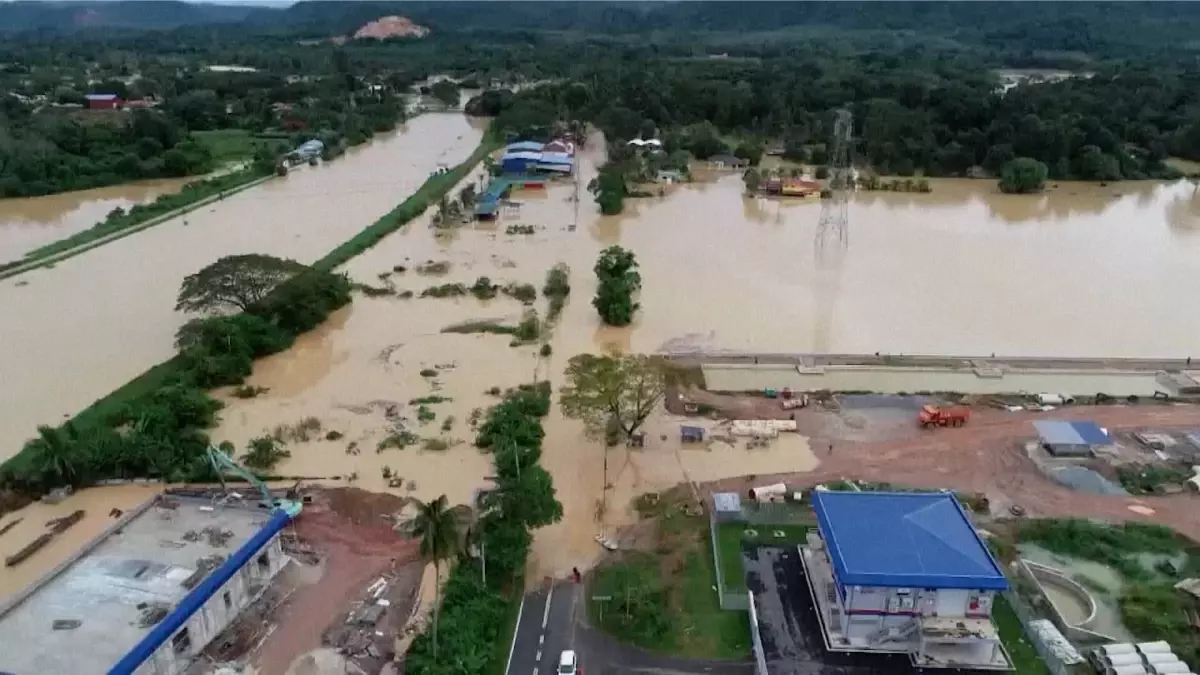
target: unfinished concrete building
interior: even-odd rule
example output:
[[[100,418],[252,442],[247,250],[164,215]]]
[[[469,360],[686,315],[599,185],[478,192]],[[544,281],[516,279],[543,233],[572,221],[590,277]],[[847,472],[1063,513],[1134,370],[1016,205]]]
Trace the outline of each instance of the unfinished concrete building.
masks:
[[[176,675],[185,671],[199,653],[248,606],[259,597],[289,560],[281,549],[280,534],[292,517],[281,508],[270,512],[250,504],[226,504],[205,499],[159,495],[122,517],[75,555],[0,608],[0,671],[21,675],[56,673],[79,675]]]

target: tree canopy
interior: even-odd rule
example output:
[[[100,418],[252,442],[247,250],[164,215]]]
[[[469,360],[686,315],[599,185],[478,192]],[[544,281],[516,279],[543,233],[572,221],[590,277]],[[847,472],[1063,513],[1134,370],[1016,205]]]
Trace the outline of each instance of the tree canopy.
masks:
[[[634,314],[640,306],[633,299],[633,295],[641,288],[641,277],[637,270],[638,264],[633,253],[618,246],[610,246],[602,251],[594,267],[598,282],[597,293],[592,303],[606,325],[623,326],[632,322]]]
[[[631,437],[662,401],[666,390],[665,373],[661,363],[653,357],[642,355],[604,355],[580,354],[570,359],[566,371],[566,383],[560,390],[560,403],[566,416],[583,422],[592,433],[605,433],[613,426],[626,438]]]
[[[244,311],[263,300],[280,285],[309,268],[297,262],[260,254],[244,254],[224,257],[184,279],[177,299],[176,310],[188,312],[213,312],[232,309]]]

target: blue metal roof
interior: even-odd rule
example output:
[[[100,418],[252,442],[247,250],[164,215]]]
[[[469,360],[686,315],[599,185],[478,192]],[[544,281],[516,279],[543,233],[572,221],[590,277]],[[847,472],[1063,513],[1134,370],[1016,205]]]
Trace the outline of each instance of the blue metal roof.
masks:
[[[1093,422],[1089,421],[1037,420],[1033,423],[1043,443],[1049,445],[1106,445],[1112,442],[1106,432]]]
[[[910,493],[813,491],[813,507],[839,583],[846,585],[912,588],[953,588],[987,590],[1004,590],[1008,588],[1007,579],[974,529],[953,493]]]
[[[91,101],[110,101],[119,98],[117,94],[87,94],[84,99]]]
[[[515,159],[536,161],[541,159],[543,153],[528,151],[516,151],[506,153],[501,157],[501,161],[506,161]]]

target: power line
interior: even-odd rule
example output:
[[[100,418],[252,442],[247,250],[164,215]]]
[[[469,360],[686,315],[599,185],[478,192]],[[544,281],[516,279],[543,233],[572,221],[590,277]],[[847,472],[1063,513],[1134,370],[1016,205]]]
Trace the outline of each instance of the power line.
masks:
[[[849,199],[853,184],[852,149],[853,117],[849,109],[838,109],[835,114],[834,128],[830,143],[830,169],[829,196],[823,200],[816,237],[816,246],[819,253],[831,238],[844,247],[848,242]]]

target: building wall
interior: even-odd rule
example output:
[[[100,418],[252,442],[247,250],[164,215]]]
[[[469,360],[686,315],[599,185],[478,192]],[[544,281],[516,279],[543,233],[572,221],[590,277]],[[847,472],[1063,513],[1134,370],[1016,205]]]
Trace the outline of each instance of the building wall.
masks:
[[[277,534],[256,553],[251,562],[244,566],[203,605],[200,610],[193,614],[182,628],[136,671],[136,675],[178,675],[184,672],[193,660],[224,630],[237,618],[238,614],[255,601],[266,589],[273,578],[279,573],[289,560],[282,550],[280,538]]]
[[[885,587],[839,586],[838,593],[842,607],[842,633],[848,638],[862,638],[881,628],[902,626],[918,616],[989,618],[994,598],[994,592],[981,590],[951,589],[905,589]]]

